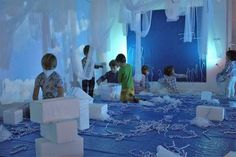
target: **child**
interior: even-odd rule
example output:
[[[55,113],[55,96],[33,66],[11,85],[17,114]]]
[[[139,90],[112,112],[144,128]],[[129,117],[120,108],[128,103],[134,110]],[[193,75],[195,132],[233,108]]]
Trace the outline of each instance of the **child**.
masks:
[[[138,102],[138,101],[134,96],[134,86],[132,74],[132,69],[131,65],[127,64],[126,63],[126,57],[122,54],[118,54],[116,58],[117,65],[120,67],[118,74],[118,80],[121,84],[122,87],[121,94],[120,98],[123,103],[130,101],[131,102]]]
[[[229,81],[228,79],[227,90],[227,98],[230,98],[235,96],[235,91],[236,75],[236,62],[233,56],[234,54],[231,53],[234,51],[230,50],[228,52],[227,50],[226,57],[226,63],[225,67],[221,73],[223,75],[227,77],[228,77]]]
[[[87,93],[92,97],[93,97],[93,95],[95,84],[95,79],[94,74],[93,72],[93,77],[89,80],[82,80],[82,87],[83,91]],[[90,45],[86,45],[83,50],[85,56],[82,60],[82,65],[84,69],[87,61],[88,54],[90,49]],[[100,65],[95,65],[94,68],[96,69],[104,67]]]
[[[142,73],[142,80],[139,82],[135,82],[135,93],[139,93],[141,91],[148,91],[149,89],[149,83],[148,79],[149,71],[149,67],[147,65],[143,65],[141,69]]]
[[[164,76],[163,80],[165,85],[170,92],[177,92],[176,79],[177,78],[187,78],[187,75],[183,74],[176,74],[174,70],[174,67],[172,66],[168,66],[164,68]]]
[[[108,72],[107,72],[96,81],[98,85],[102,82],[106,80],[107,80],[108,83],[118,83],[118,79],[117,64],[115,60],[111,60],[109,63],[110,69],[112,69]]]
[[[52,54],[50,53],[48,53],[44,55],[41,61],[42,69],[43,67],[43,72],[39,74],[36,78],[34,88],[33,96],[33,100],[38,100],[39,89],[41,88],[43,96],[43,99],[46,99],[59,97],[63,97],[64,95],[63,83],[61,78],[59,74],[55,71],[55,69],[57,65],[57,61],[56,57]]]

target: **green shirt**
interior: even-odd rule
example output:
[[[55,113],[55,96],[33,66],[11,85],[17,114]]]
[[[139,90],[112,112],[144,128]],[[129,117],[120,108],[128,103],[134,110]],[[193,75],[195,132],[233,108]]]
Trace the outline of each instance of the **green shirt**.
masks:
[[[134,86],[132,74],[132,66],[128,64],[124,64],[126,65],[120,67],[118,74],[118,80],[121,84],[122,85],[122,89],[134,89]]]

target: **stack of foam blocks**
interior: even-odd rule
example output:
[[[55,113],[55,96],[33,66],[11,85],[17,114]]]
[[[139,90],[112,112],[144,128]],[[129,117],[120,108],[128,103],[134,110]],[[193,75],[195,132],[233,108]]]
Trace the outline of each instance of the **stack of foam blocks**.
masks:
[[[40,101],[35,101],[30,104],[31,121],[38,123],[40,123],[40,133],[42,137],[35,140],[36,156],[41,157],[49,156],[51,157],[70,156],[74,156],[79,157],[83,156],[83,138],[77,135],[78,120],[79,117],[83,117],[83,113],[88,114],[87,113],[86,109],[88,110],[88,106],[83,108],[78,98],[70,97],[72,98],[59,98],[51,99]]]
[[[85,124],[88,124],[90,119],[98,120],[102,120],[103,121],[109,118],[109,115],[107,114],[108,110],[108,105],[104,103],[93,103],[93,98],[91,97],[80,88],[78,88],[74,87],[71,92],[70,96],[72,96],[78,98],[80,101],[82,105],[83,103],[84,108],[87,107],[86,110],[89,110],[89,112],[86,112],[86,116],[84,112],[83,111],[84,116],[80,116],[80,118],[78,121],[78,129],[81,130],[87,129],[89,126]],[[87,123],[84,122],[87,121],[88,121]],[[111,85],[113,85],[112,83]]]

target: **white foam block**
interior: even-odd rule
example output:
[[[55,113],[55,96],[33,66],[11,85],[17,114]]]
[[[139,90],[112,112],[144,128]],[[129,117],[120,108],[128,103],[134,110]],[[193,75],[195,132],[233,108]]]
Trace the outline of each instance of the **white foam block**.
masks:
[[[3,122],[4,124],[8,124],[15,125],[23,121],[23,111],[22,109],[12,108],[14,109],[10,109],[3,111]]]
[[[92,119],[100,120],[104,120],[108,118],[109,116],[107,113],[108,109],[108,105],[107,104],[97,103],[93,103],[95,104],[90,104],[89,107],[89,117]]]
[[[156,156],[159,157],[182,157],[180,155],[170,151],[163,147],[164,146],[159,145],[157,148],[157,152]]]
[[[62,98],[48,99],[41,101],[33,101],[30,105],[30,112],[31,116],[30,117],[31,121],[39,123],[43,123],[56,122],[62,120],[74,119],[79,117],[80,115],[80,100],[77,98],[71,98],[67,97],[69,98]]]
[[[89,95],[82,90],[81,88],[77,87],[73,87],[69,93],[70,96],[76,97],[80,99],[81,103],[83,102],[84,105],[84,103],[88,104],[92,104],[94,99]]]
[[[77,120],[78,122],[78,129],[80,130],[84,130],[89,128],[89,105],[87,104],[81,104],[80,109],[80,116]]]
[[[231,151],[224,156],[225,157],[236,157],[236,152]]]
[[[73,142],[71,142],[60,144],[53,143],[48,140],[44,138],[39,138],[35,140],[35,144],[36,154],[37,157],[66,157],[70,156],[77,157],[83,157],[84,151],[83,137],[77,136]]]
[[[202,91],[201,94],[201,100],[207,100],[207,101],[211,100],[212,96],[212,92],[208,91]]]
[[[40,124],[40,135],[44,137],[52,142],[57,143],[64,143],[73,141],[77,136],[78,131],[77,130],[77,121],[75,120],[70,120],[66,121],[62,121],[54,123],[45,123]]]
[[[209,106],[205,106],[201,105],[203,106],[197,106],[196,113],[196,117],[201,117],[209,120],[218,121],[223,121],[225,113],[225,109],[222,107]]]

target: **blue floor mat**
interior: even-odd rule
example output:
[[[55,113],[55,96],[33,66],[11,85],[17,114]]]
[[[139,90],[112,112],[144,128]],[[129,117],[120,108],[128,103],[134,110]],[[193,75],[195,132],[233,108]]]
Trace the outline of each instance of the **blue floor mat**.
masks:
[[[107,103],[111,119],[106,121],[100,121],[90,120],[91,127],[84,131],[79,131],[79,135],[84,136],[84,157],[103,157],[146,156],[151,156],[156,154],[156,149],[159,144],[173,151],[187,155],[189,157],[222,157],[230,151],[236,151],[236,108],[229,107],[228,101],[221,98],[219,98],[220,102],[219,106],[225,107],[226,112],[224,121],[220,122],[213,122],[213,126],[206,128],[200,128],[189,123],[195,117],[196,107],[198,105],[214,105],[207,102],[203,101],[197,96],[172,95],[171,97],[179,100],[183,103],[176,105],[172,105],[166,102],[155,104],[155,106],[146,106],[138,104],[125,104],[118,102],[106,102],[99,100],[95,100],[95,102],[100,102]],[[3,125],[14,134],[12,138],[13,139],[0,143],[0,156],[5,156],[30,157],[35,156],[35,148],[34,139],[40,137],[39,132],[39,125],[26,120],[23,123],[16,126]],[[21,147],[25,146],[27,148],[18,152],[14,151],[16,146]],[[144,99],[149,100],[153,97],[147,97]],[[17,132],[21,132],[18,136]]]

